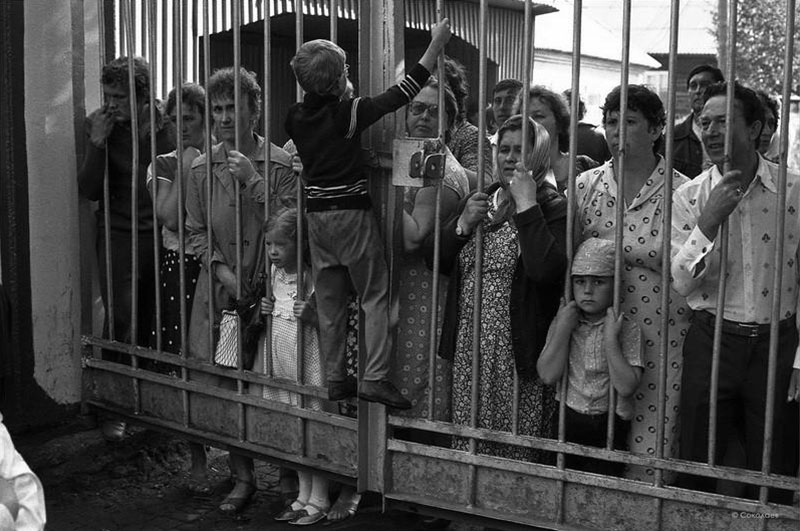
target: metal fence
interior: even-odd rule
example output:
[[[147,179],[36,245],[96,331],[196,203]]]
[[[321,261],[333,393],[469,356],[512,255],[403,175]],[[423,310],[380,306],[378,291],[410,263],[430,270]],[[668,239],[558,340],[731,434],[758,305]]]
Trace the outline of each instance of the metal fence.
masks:
[[[259,371],[248,370],[241,354],[234,369],[212,364],[219,331],[210,326],[203,330],[208,351],[191,353],[193,312],[203,311],[212,323],[223,309],[215,306],[219,245],[230,243],[237,298],[245,296],[244,252],[253,257],[253,243],[266,254],[263,231],[256,230],[258,241],[245,243],[246,217],[257,215],[259,224],[276,213],[274,178],[278,149],[271,144],[270,127],[255,132],[263,137],[262,151],[248,154],[258,176],[247,184],[231,187],[233,203],[225,211],[233,225],[233,242],[222,242],[214,227],[220,214],[213,199],[230,174],[220,173],[227,165],[211,156],[214,150],[241,150],[251,139],[242,137],[242,109],[250,107],[242,88],[241,26],[263,21],[263,123],[283,122],[284,116],[275,116],[269,103],[275,37],[263,2],[230,1],[116,2],[114,16],[103,14],[104,1],[98,1],[102,21],[117,21],[114,43],[101,43],[101,64],[112,44],[121,56],[132,50],[149,60],[149,116],[143,117],[134,97],[129,98],[133,169],[158,158],[157,143],[149,141],[159,120],[156,99],[170,88],[192,80],[207,87],[211,71],[213,33],[230,30],[234,79],[234,138],[220,145],[220,102],[206,92],[204,103],[204,155],[189,167],[179,154],[175,161],[177,205],[185,205],[189,193],[202,197],[204,225],[187,235],[186,209],[178,207],[177,233],[180,313],[164,323],[161,232],[158,208],[152,209],[152,234],[142,235],[135,216],[141,209],[142,174],[131,176],[130,271],[130,323],[123,339],[109,325],[107,337],[84,336],[86,401],[99,408],[160,429],[275,462],[318,471],[384,494],[387,502],[418,507],[427,512],[482,519],[504,527],[532,525],[555,529],[795,529],[799,519],[797,469],[788,475],[775,473],[772,439],[777,408],[776,380],[782,310],[780,297],[773,296],[769,341],[762,458],[758,470],[728,465],[717,452],[720,361],[727,354],[723,346],[727,258],[722,259],[715,313],[706,461],[680,459],[671,444],[668,378],[677,340],[670,322],[672,257],[675,95],[683,80],[675,79],[680,1],[671,1],[669,91],[666,107],[664,182],[658,198],[662,206],[659,280],[652,287],[660,303],[655,325],[659,343],[650,347],[656,408],[643,413],[655,418],[652,453],[615,448],[615,405],[619,398],[610,384],[605,447],[592,447],[566,440],[568,369],[562,370],[555,432],[531,435],[523,427],[535,413],[526,400],[532,378],[515,370],[510,345],[504,355],[511,360],[507,431],[485,428],[483,371],[495,353],[480,349],[486,337],[504,323],[493,322],[484,305],[486,265],[487,228],[478,223],[473,238],[472,272],[453,270],[473,282],[469,305],[468,371],[458,374],[467,380],[469,404],[452,404],[461,409],[461,422],[435,412],[437,401],[451,401],[434,390],[453,375],[437,359],[447,279],[441,261],[444,231],[452,227],[442,215],[442,181],[435,183],[435,213],[429,236],[431,264],[422,327],[415,320],[396,323],[395,348],[403,341],[402,331],[419,332],[425,355],[418,360],[424,391],[424,416],[397,415],[379,405],[358,401],[358,419],[343,416],[329,406],[314,407],[328,397],[325,387],[305,384],[304,325],[298,320],[295,378],[275,378],[272,363],[272,321],[268,318],[259,353],[265,360]],[[294,46],[304,43],[304,29],[326,16],[330,40],[337,41],[339,18],[356,19],[359,30],[358,56],[348,60],[356,65],[364,96],[390,86],[403,59],[403,16],[417,8],[422,29],[444,16],[462,16],[466,8],[454,2],[331,2],[269,2],[270,14],[295,13]],[[369,170],[372,195],[385,230],[394,298],[407,305],[409,282],[402,282],[404,196],[413,195],[389,183],[391,139],[403,136],[401,120],[389,116],[369,130],[364,142],[380,162]],[[571,301],[569,265],[581,236],[576,184],[582,1],[575,0],[570,134],[566,215],[562,232],[565,265],[555,283]],[[631,0],[619,6],[624,23],[620,78],[619,155],[613,160],[617,191],[613,240],[624,243],[627,224],[622,197],[630,164],[628,55],[630,48]],[[491,54],[515,54],[511,76],[521,79],[523,96],[531,89],[535,16],[552,9],[552,5],[525,0],[522,9],[502,13],[520,33]],[[780,294],[786,249],[798,248],[786,230],[787,192],[795,181],[786,168],[789,105],[781,112],[781,153],[777,182],[772,294]],[[462,21],[454,35],[471,35],[479,62],[478,102],[489,102],[488,74],[490,1],[469,2],[473,19]],[[151,241],[154,276],[152,342],[143,344],[140,289],[142,241]],[[200,234],[208,247],[196,285],[206,290],[204,308],[186,304],[187,293],[195,288],[186,275],[188,241]],[[757,486],[755,499],[735,489],[724,494],[691,490],[676,482],[676,475]],[[645,478],[591,473],[566,466],[576,456],[648,472]],[[107,323],[116,323],[112,230],[104,230]],[[725,171],[730,170],[737,117],[732,83],[728,85],[725,121]],[[726,79],[736,79],[736,0],[729,1]],[[783,101],[791,101],[794,16],[787,17]],[[627,250],[616,245],[614,312],[622,311]],[[106,172],[103,189],[104,227],[112,227],[112,174]],[[251,392],[261,387],[285,391],[301,398],[292,405]],[[161,336],[164,326],[178,327],[181,346],[168,352]],[[302,295],[311,282],[301,255],[297,255],[297,292]],[[438,98],[438,137],[446,140],[445,93],[440,87]],[[484,192],[498,176],[477,170],[471,191]],[[792,490],[795,504],[770,502],[770,490]],[[718,240],[722,257],[728,257],[728,226],[723,223]],[[489,127],[485,112],[478,115],[478,139],[486,138]],[[477,149],[477,169],[493,166],[482,146]],[[304,248],[303,215],[297,221],[297,248]],[[129,86],[136,86],[134,57],[128,57]],[[486,448],[507,448],[528,458],[518,459]],[[522,119],[521,139],[529,139],[533,125]],[[268,258],[261,271],[270,282],[275,274]],[[149,192],[156,198],[163,183],[153,177]],[[179,133],[184,127],[184,112],[177,112],[174,127]],[[531,100],[522,96],[520,113],[529,116]],[[522,160],[529,161],[532,146],[522,141]],[[184,138],[176,134],[176,154],[185,152]],[[177,90],[175,109],[183,109],[184,95]],[[205,186],[200,189],[181,177],[185,173]],[[294,198],[302,213],[302,186]],[[795,0],[787,0],[787,13],[795,13]],[[129,356],[121,360],[104,354],[112,351]],[[244,342],[238,327],[237,344]]]

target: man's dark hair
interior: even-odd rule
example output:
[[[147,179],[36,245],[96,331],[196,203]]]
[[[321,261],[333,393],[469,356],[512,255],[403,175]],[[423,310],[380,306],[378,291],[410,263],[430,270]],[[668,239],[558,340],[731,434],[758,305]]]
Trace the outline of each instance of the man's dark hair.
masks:
[[[710,72],[712,75],[715,83],[722,82],[725,80],[722,71],[718,68],[708,64],[703,64],[694,67],[689,73],[686,79],[686,85],[688,89],[692,77],[702,72]]]
[[[126,90],[129,90],[129,84],[128,65],[129,59],[126,55],[115,59],[103,66],[102,70],[101,79],[102,84],[111,86],[120,87]],[[135,89],[137,100],[144,101],[149,97],[150,80],[147,60],[141,57],[133,57]]]
[[[738,100],[741,105],[741,109],[747,125],[752,125],[755,121],[759,121],[763,128],[764,120],[764,108],[758,95],[755,91],[734,81],[734,100]],[[710,85],[705,92],[705,103],[713,97],[720,96],[727,97],[728,82],[721,82]]]
[[[504,79],[500,81],[495,85],[492,93],[493,95],[500,91],[511,89],[516,91],[520,91],[523,85],[521,81],[514,79]]]
[[[765,113],[764,118],[766,121],[766,111],[769,110],[773,114],[775,121],[773,125],[774,128],[777,128],[779,121],[779,112],[778,101],[763,90],[757,90],[756,92],[759,97],[764,108]]]
[[[656,127],[663,128],[666,123],[666,115],[662,100],[654,91],[643,85],[632,84],[628,86],[628,99],[627,104],[629,110],[640,112],[651,127]],[[619,112],[621,103],[621,87],[617,86],[608,94],[602,107],[603,115],[603,124],[605,125],[608,114],[612,112]],[[655,142],[653,147],[654,152],[658,152],[663,141],[663,132]]]

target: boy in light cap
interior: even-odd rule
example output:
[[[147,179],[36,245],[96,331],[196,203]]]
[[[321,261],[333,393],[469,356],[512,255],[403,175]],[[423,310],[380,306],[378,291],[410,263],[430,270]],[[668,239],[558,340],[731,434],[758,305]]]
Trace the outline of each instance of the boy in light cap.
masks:
[[[615,244],[607,240],[589,238],[580,245],[574,257],[571,271],[574,300],[567,303],[562,299],[560,308],[549,330],[545,346],[537,362],[538,373],[546,384],[556,384],[559,390],[556,395],[560,400],[560,380],[568,360],[568,381],[566,393],[565,441],[605,448],[609,405],[609,384],[613,385],[617,394],[614,433],[614,449],[627,450],[627,438],[634,409],[632,396],[638,386],[643,369],[642,336],[636,323],[616,314],[613,307]],[[566,456],[566,464],[570,468],[617,476],[621,475],[623,464],[607,462],[580,456]],[[556,415],[554,433],[558,429]]]

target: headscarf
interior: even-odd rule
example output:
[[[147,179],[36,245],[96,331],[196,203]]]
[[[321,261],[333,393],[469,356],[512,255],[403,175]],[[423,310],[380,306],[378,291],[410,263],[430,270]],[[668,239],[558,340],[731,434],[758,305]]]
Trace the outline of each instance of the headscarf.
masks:
[[[548,133],[544,127],[529,117],[528,122],[528,142],[532,143],[525,166],[531,173],[533,178],[537,185],[537,202],[542,206],[559,194],[556,188],[544,179],[550,167],[550,141]],[[505,189],[501,193],[501,202],[495,215],[492,225],[499,225],[510,219],[515,209],[514,199]],[[506,131],[522,130],[522,115],[516,115],[509,118],[498,130],[498,145]],[[502,184],[501,175],[502,169],[498,167],[496,170],[495,181]]]

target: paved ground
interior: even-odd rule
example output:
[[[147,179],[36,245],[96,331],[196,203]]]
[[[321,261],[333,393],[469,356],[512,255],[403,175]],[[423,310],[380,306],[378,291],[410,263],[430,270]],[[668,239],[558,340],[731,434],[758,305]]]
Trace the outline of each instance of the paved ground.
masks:
[[[237,520],[222,515],[215,509],[225,494],[228,471],[226,453],[212,449],[209,454],[210,475],[217,486],[215,493],[207,497],[193,497],[184,487],[188,474],[189,454],[186,444],[174,437],[137,428],[121,443],[111,446],[104,441],[98,429],[89,429],[73,424],[46,431],[14,438],[20,452],[44,483],[47,506],[48,531],[180,531],[289,530],[297,527],[274,522],[271,516],[282,507],[277,490],[277,468],[265,463],[256,463],[259,491],[254,501]],[[380,500],[367,498],[356,516],[342,523],[319,523],[312,527],[325,530],[402,531],[418,529],[418,517],[400,511],[381,513]],[[451,524],[450,530],[474,531],[478,528],[461,524]]]

